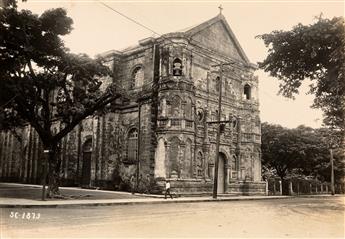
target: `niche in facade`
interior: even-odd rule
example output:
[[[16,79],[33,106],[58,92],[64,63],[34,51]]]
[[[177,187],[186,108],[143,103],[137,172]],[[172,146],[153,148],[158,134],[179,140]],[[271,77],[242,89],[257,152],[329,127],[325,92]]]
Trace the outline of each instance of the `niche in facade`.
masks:
[[[130,89],[133,89],[137,87],[141,87],[144,83],[144,72],[142,67],[140,66],[137,67],[133,69],[131,77],[131,82]]]
[[[199,151],[197,155],[196,163],[197,169],[197,175],[198,177],[202,177],[203,175],[203,154]]]
[[[177,58],[175,58],[173,62],[173,76],[181,76],[182,74],[182,67],[183,67],[181,59]]]
[[[216,92],[219,92],[220,90],[220,77],[218,77],[220,76],[216,77],[215,88]]]
[[[198,109],[197,114],[197,118],[199,122],[202,122],[204,118],[204,114],[202,109]]]
[[[246,84],[244,87],[244,95],[246,100],[252,99],[251,98],[251,89],[250,85]]]

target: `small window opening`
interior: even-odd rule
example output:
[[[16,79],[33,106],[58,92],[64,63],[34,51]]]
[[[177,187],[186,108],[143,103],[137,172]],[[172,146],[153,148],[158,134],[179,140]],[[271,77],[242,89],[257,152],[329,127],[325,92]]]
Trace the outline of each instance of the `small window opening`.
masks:
[[[246,100],[252,99],[251,98],[251,89],[250,85],[246,84],[244,87],[244,93]]]
[[[173,62],[173,76],[181,76],[182,74],[182,66],[183,68],[182,61],[178,58],[176,58]]]

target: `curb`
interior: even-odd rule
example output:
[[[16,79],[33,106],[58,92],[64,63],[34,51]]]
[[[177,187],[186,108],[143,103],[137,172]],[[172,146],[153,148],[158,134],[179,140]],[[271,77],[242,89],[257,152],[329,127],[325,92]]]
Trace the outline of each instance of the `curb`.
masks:
[[[262,200],[282,199],[286,199],[297,198],[294,196],[276,196],[278,197],[271,196],[266,197],[251,197],[245,198],[241,197],[237,198],[219,198],[215,199],[211,198],[201,199],[187,199],[159,200],[155,201],[151,200],[143,201],[128,201],[96,202],[74,203],[65,203],[57,204],[59,203],[51,204],[0,204],[0,208],[64,208],[81,207],[110,206],[133,205],[138,205],[143,204],[141,205],[154,204],[161,204],[184,203],[189,203],[212,202],[236,201]]]

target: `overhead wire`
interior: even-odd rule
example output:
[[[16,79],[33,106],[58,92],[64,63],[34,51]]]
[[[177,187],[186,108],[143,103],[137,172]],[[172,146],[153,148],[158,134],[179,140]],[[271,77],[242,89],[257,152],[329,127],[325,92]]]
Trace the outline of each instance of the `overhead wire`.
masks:
[[[114,12],[129,20],[151,32],[160,37],[174,44],[176,44],[186,46],[185,44],[178,42],[176,42],[164,36],[164,34],[161,34],[149,27],[130,17],[117,10],[105,3],[101,1],[98,1],[100,4]],[[224,63],[233,64],[236,62],[232,61],[224,61],[222,62],[221,60],[207,54],[194,49],[190,51],[195,54],[200,56],[205,57],[205,56],[213,60],[214,63]],[[189,41],[194,41],[194,43],[202,45],[202,43],[194,39],[189,38]],[[263,89],[264,94],[266,94],[272,100],[274,100],[274,96],[273,98],[269,93],[264,90]],[[210,50],[205,48],[201,48],[204,50]],[[196,46],[200,48],[202,47],[198,46]]]
[[[160,37],[174,44],[176,44],[186,46],[185,44],[178,42],[173,41],[149,27],[130,17],[117,10],[105,3],[101,1],[98,1],[98,3],[127,19],[151,32]],[[207,57],[210,59],[212,59],[214,63],[224,63],[233,64],[237,62],[233,61],[223,61],[212,56],[206,54],[197,50],[194,49],[190,51],[194,53],[197,55],[204,57],[206,56]],[[202,43],[193,39],[189,39],[189,41],[193,41],[196,43],[201,45]],[[210,52],[211,50],[203,48],[202,49]],[[200,48],[201,48],[200,46],[196,46]],[[210,53],[214,54],[214,52],[212,52]],[[221,55],[221,57],[225,57],[223,56]]]

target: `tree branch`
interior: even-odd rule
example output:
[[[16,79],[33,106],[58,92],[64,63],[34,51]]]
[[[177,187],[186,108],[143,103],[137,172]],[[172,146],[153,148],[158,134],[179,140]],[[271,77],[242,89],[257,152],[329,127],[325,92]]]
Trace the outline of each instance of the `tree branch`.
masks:
[[[101,107],[105,106],[110,103],[112,102],[121,96],[120,94],[113,95],[109,93],[109,94],[103,97],[98,101],[91,107],[90,108],[85,110],[84,113],[78,116],[74,119],[73,119],[71,123],[67,124],[65,128],[60,131],[59,133],[54,136],[54,140],[58,141],[60,140],[70,132],[75,126],[79,124],[82,120],[91,115],[98,109]],[[110,96],[110,98],[108,99],[106,98]]]

